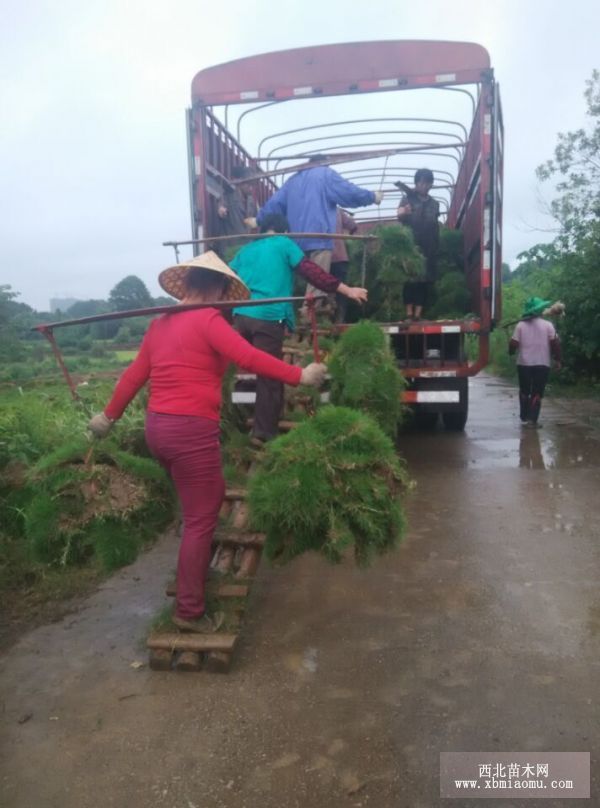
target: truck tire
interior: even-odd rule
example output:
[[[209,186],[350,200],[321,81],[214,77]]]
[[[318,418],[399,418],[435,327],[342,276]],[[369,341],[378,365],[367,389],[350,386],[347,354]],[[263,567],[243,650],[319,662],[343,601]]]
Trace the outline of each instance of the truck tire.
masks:
[[[446,412],[442,413],[442,418],[445,429],[451,431],[463,431],[466,425],[468,417],[468,411],[466,410],[455,412]]]
[[[414,422],[417,429],[424,430],[432,430],[436,427],[438,420],[438,413],[428,411],[416,410],[414,413]]]

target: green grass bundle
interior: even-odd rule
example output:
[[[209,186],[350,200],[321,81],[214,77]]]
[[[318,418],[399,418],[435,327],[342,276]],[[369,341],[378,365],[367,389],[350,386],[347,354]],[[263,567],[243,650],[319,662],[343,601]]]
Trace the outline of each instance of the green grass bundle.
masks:
[[[95,556],[105,570],[111,570],[133,561],[145,540],[158,533],[172,518],[172,492],[164,472],[153,460],[132,455],[106,442],[96,447],[90,461],[85,463],[91,443],[84,438],[76,438],[41,458],[29,471],[27,488],[31,494],[23,509],[24,530],[33,558],[42,563],[64,566],[83,563]]]
[[[462,231],[441,226],[440,231],[437,266],[438,274],[440,278],[448,272],[459,272],[464,273],[464,236]]]
[[[462,231],[441,227],[440,232],[440,239],[437,266],[438,278],[434,285],[427,309],[427,317],[431,319],[461,319],[472,310],[472,303],[471,294],[468,288],[464,268],[464,240]]]
[[[369,300],[361,310],[362,316],[382,322],[392,322],[403,318],[405,308],[402,298],[402,292],[405,281],[418,280],[424,276],[425,262],[422,254],[416,245],[410,228],[400,224],[379,226],[371,232],[380,239],[367,248],[365,284],[369,294]],[[363,245],[355,241],[350,247],[350,259],[349,284],[361,286]]]
[[[467,287],[464,272],[450,271],[441,276],[435,285],[434,295],[435,299],[433,303],[427,310],[427,318],[432,319],[460,319],[471,310],[471,295]]]
[[[370,416],[344,407],[325,406],[312,418],[306,420],[289,433],[268,444],[259,470],[249,481],[249,504],[253,528],[266,533],[266,554],[270,559],[284,563],[305,552],[316,551],[333,563],[340,563],[346,551],[352,547],[356,564],[366,567],[375,556],[397,547],[405,529],[404,512],[399,498],[408,481],[404,467],[397,455],[393,443]]]
[[[416,245],[410,227],[398,224],[377,227],[371,232],[380,239],[368,247],[367,254],[365,284],[369,292],[369,300],[362,310],[362,315],[379,322],[392,322],[404,319],[405,309],[402,298],[403,285],[408,281],[423,279],[425,263],[422,253]],[[471,310],[471,298],[464,273],[464,248],[462,232],[441,226],[437,266],[439,278],[434,285],[430,304],[427,310],[427,316],[434,319],[462,317]],[[354,241],[348,248],[351,260],[349,282],[353,285],[361,285],[363,245]],[[358,313],[355,307],[351,312]]]
[[[388,436],[394,438],[404,409],[400,400],[402,391],[407,384],[397,368],[396,363],[389,347],[389,338],[374,322],[362,321],[345,331],[336,345],[328,365],[331,376],[331,402],[337,405],[346,406],[361,410],[371,415]]]

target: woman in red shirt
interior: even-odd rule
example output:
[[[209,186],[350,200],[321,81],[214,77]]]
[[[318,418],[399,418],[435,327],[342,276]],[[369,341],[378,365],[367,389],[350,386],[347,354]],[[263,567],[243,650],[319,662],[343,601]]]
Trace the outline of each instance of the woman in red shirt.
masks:
[[[253,347],[228,324],[218,309],[208,308],[163,315],[150,324],[135,360],[123,373],[105,410],[91,419],[89,427],[96,436],[104,437],[143,385],[150,381],[150,396],[147,411],[145,433],[149,449],[170,474],[180,499],[183,518],[183,533],[178,562],[176,607],[172,620],[182,630],[201,632],[216,631],[222,621],[222,615],[209,616],[205,613],[204,590],[210,560],[212,540],[225,490],[221,466],[219,435],[222,378],[231,362],[248,371],[293,385],[304,384],[317,386],[322,383],[326,369],[324,365],[313,364],[303,369],[287,364]],[[160,286],[183,304],[247,299],[250,292],[237,275],[211,251],[187,262],[163,271],[159,277]]]

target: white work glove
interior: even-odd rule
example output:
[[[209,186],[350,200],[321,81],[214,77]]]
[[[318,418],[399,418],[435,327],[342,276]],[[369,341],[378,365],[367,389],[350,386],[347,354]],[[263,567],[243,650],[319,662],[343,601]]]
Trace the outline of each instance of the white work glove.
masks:
[[[112,428],[114,421],[110,419],[103,413],[99,413],[91,418],[88,424],[88,429],[92,432],[95,437],[100,438],[106,437]]]
[[[376,205],[380,205],[383,199],[383,192],[379,190],[375,190],[374,193],[375,199],[375,203]]]
[[[326,364],[321,363],[310,363],[307,367],[303,368],[300,381],[301,384],[316,387],[320,387],[324,383],[327,370]]]

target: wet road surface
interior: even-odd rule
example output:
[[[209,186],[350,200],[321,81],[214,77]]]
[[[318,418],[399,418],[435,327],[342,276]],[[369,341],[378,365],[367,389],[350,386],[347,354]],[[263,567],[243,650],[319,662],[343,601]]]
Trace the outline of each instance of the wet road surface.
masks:
[[[576,420],[576,411],[544,404],[542,430],[525,430],[518,425],[515,389],[484,375],[473,383],[470,421],[464,434],[437,432],[404,436],[400,442],[417,485],[409,503],[411,530],[400,551],[363,573],[348,566],[333,568],[307,557],[281,570],[262,569],[241,644],[230,675],[154,673],[130,663],[147,660],[140,641],[149,620],[163,604],[161,592],[174,564],[175,539],[167,536],[152,551],[107,582],[76,615],[29,633],[0,660],[1,759],[0,804],[5,808],[121,808],[255,808],[355,806],[426,808],[439,805],[551,807],[572,804],[564,800],[439,800],[439,751],[592,751],[592,806],[600,805],[596,772],[600,742],[600,527],[600,443],[597,435]]]

